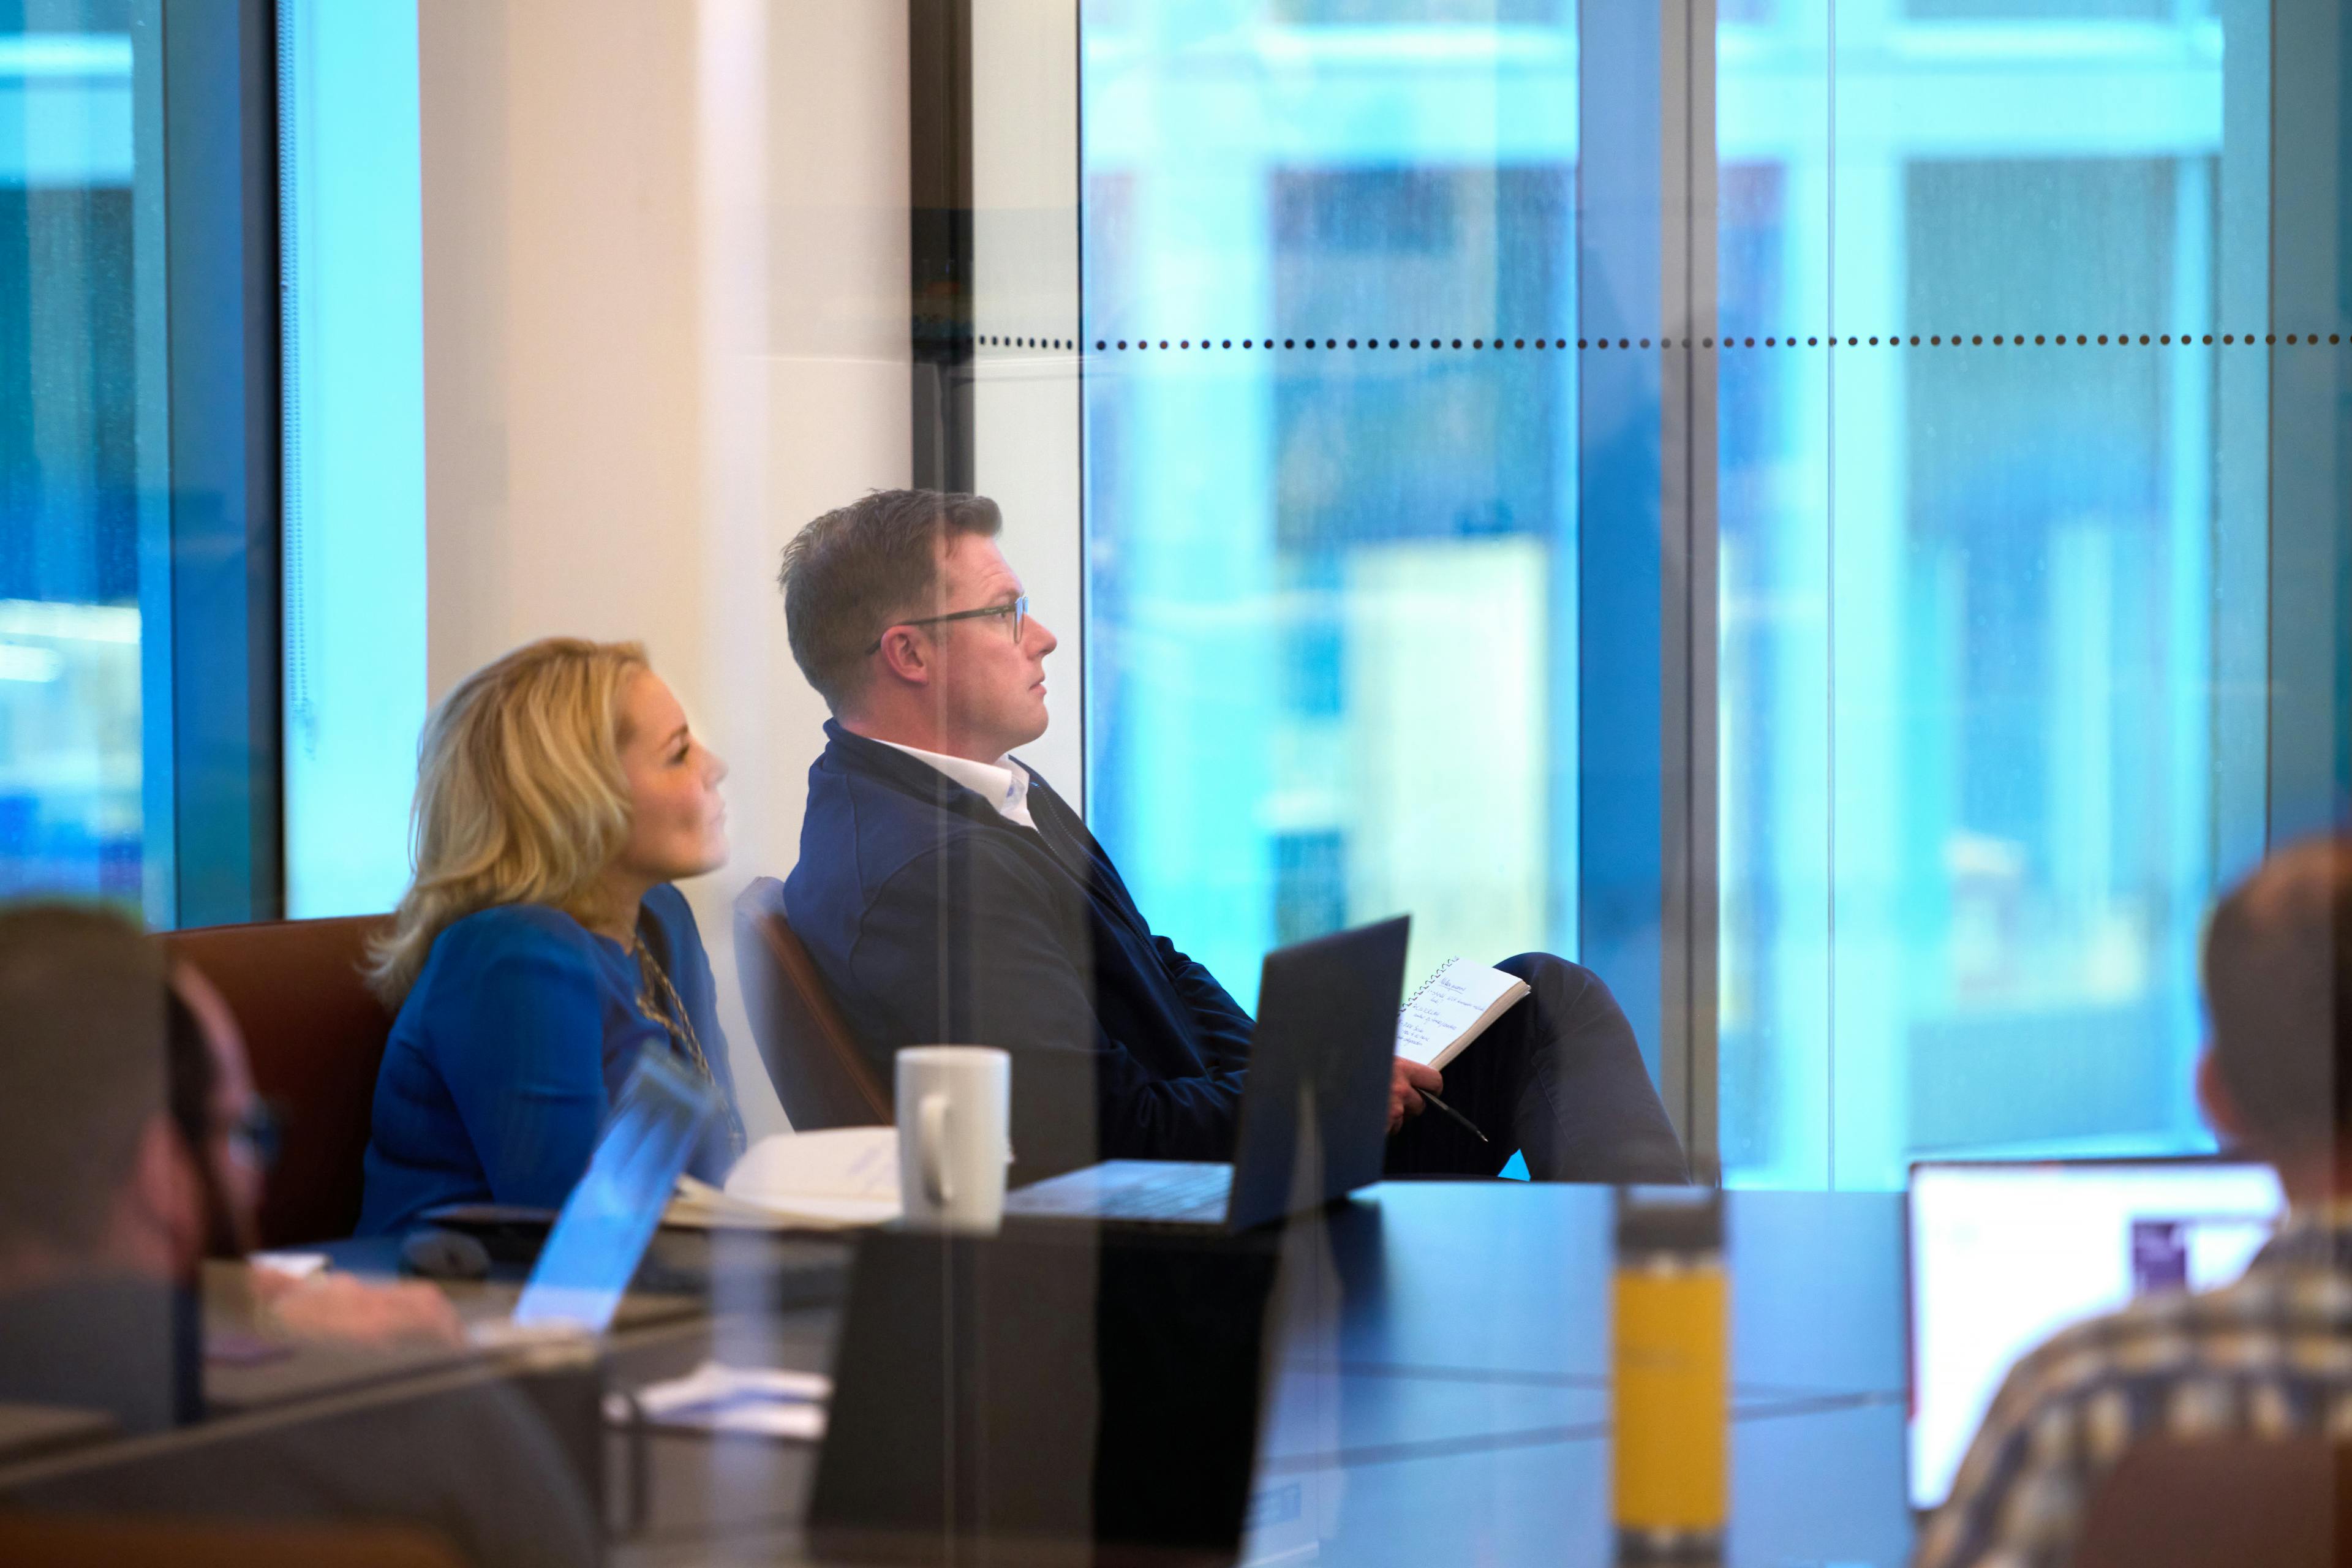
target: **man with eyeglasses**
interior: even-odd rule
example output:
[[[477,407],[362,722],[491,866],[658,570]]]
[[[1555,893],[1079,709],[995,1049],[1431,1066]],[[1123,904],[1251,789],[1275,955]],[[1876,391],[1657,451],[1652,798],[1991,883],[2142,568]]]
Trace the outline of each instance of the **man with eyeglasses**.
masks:
[[[126,1342],[168,1351],[169,1340],[137,1325],[175,1292],[187,1299],[204,1257],[240,1257],[251,1250],[275,1126],[253,1088],[237,1029],[219,994],[192,968],[169,969],[143,936],[116,915],[67,905],[30,904],[0,912],[0,1016],[8,1021],[0,1059],[0,1400],[103,1407],[126,1429],[180,1425],[202,1413],[189,1356],[158,1362],[124,1352]],[[300,1279],[257,1268],[251,1282],[270,1325],[293,1339],[376,1343],[407,1340],[462,1345],[463,1328],[446,1300],[429,1285],[371,1285],[339,1274]]]
[[[831,710],[825,749],[812,768],[798,862],[784,885],[785,911],[884,1083],[898,1047],[923,1042],[994,1045],[1013,1052],[1013,1180],[1028,1181],[1105,1159],[1230,1160],[1254,1024],[1208,970],[1155,934],[1078,814],[1013,752],[1047,731],[1045,661],[1057,646],[998,544],[1000,510],[985,497],[898,489],[875,493],[811,521],[785,549],[780,579],[793,658]],[[1394,1173],[1496,1174],[1517,1149],[1537,1179],[1680,1183],[1686,1167],[1622,1011],[1597,975],[1547,954],[1525,954],[1502,963],[1532,989],[1449,1067],[1447,1075],[1398,1058],[1391,1075],[1388,1168]],[[1442,1092],[1488,1136],[1423,1112],[1424,1093]]]
[[[273,1360],[310,1348],[411,1345],[456,1353],[466,1338],[450,1301],[430,1284],[371,1282],[331,1271],[299,1280],[257,1267],[247,1273],[259,1310],[235,1332],[207,1334],[198,1310],[203,1259],[249,1252],[275,1136],[226,1004],[193,967],[175,966],[131,923],[104,910],[50,902],[0,909],[0,1405],[100,1415],[122,1436],[190,1427],[186,1442],[151,1442],[52,1478],[28,1478],[5,1502],[106,1515],[412,1522],[445,1536],[467,1562],[539,1565],[593,1562],[599,1554],[595,1509],[546,1423],[520,1392],[494,1381],[342,1415],[329,1400],[284,1421],[220,1425],[205,1408],[202,1376],[208,1353]]]
[[[170,973],[165,1016],[171,1114],[182,1147],[193,1156],[187,1165],[203,1255],[222,1258],[244,1258],[259,1246],[258,1219],[268,1170],[275,1163],[280,1137],[277,1114],[256,1090],[240,1031],[225,1000],[200,971],[182,963]],[[378,1283],[328,1270],[298,1277],[257,1265],[247,1277],[266,1322],[292,1338],[324,1342],[382,1343],[415,1340],[454,1347],[464,1342],[464,1327],[445,1295],[425,1282]]]

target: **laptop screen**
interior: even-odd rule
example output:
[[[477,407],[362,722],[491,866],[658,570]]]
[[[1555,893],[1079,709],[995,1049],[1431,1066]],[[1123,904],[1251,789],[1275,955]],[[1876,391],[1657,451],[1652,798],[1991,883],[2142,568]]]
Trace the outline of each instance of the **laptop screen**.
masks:
[[[1924,1163],[1914,1166],[1909,1193],[1910,1321],[1913,1387],[1909,1442],[1910,1492],[1916,1509],[1939,1506],[2002,1379],[2015,1361],[2061,1328],[2158,1290],[2210,1289],[2235,1279],[2268,1237],[2285,1207],[2275,1176],[2267,1166],[2231,1161]]]
[[[638,1059],[585,1173],[557,1216],[513,1315],[517,1325],[565,1322],[599,1333],[608,1327],[660,1221],[660,1217],[713,1107],[710,1092],[656,1051],[646,1051]]]
[[[1262,973],[1259,1016],[1238,1127],[1227,1226],[1240,1231],[1339,1197],[1381,1179],[1391,1077],[1410,926],[1410,917],[1398,917],[1286,946],[1266,954]]]

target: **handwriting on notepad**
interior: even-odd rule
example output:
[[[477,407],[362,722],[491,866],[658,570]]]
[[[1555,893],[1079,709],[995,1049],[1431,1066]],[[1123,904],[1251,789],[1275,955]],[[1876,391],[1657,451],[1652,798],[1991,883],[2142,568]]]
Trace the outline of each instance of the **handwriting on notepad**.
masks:
[[[1450,964],[1430,982],[1400,1016],[1397,1039],[1397,1053],[1424,1062],[1476,1020],[1485,1008],[1486,999],[1470,992],[1454,978],[1454,964]]]
[[[1450,960],[1414,994],[1399,1015],[1396,1054],[1421,1063],[1443,1068],[1505,1007],[1528,993],[1526,984],[1505,973],[1458,959]]]

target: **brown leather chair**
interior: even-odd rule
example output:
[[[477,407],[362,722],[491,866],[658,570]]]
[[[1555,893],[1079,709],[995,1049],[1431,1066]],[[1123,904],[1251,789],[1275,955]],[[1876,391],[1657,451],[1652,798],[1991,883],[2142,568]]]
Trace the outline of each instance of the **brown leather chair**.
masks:
[[[894,1118],[891,1097],[865,1058],[804,947],[792,931],[784,911],[781,881],[761,877],[743,891],[735,903],[736,956],[740,980],[755,1041],[788,1120],[796,1131],[891,1123]]]
[[[2074,1559],[2074,1568],[2200,1568],[2226,1563],[2238,1568],[2346,1568],[2352,1563],[2352,1533],[2342,1510],[2352,1495],[2352,1449],[2315,1437],[2271,1441],[2234,1436],[2200,1440],[2150,1439],[2136,1444],[2094,1494]]]
[[[347,1237],[358,1224],[375,1083],[393,1017],[364,984],[360,968],[366,941],[388,923],[388,917],[373,916],[199,928],[163,934],[166,952],[195,967],[222,993],[242,1030],[257,1091],[278,1110],[283,1121],[279,1160],[268,1183],[259,1220],[264,1247],[293,1246]]]
[[[102,1563],[116,1568],[463,1568],[463,1561],[441,1535],[418,1527],[384,1523],[330,1525],[87,1516],[0,1509],[0,1559],[16,1568],[82,1568]]]

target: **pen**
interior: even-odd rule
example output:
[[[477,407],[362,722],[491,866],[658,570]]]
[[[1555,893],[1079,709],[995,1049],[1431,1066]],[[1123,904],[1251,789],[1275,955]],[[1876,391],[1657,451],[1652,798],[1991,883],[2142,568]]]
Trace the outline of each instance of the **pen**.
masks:
[[[1435,1109],[1470,1131],[1483,1142],[1491,1142],[1476,1125],[1460,1112],[1434,1094],[1423,1089],[1418,1091],[1428,1105]]]

